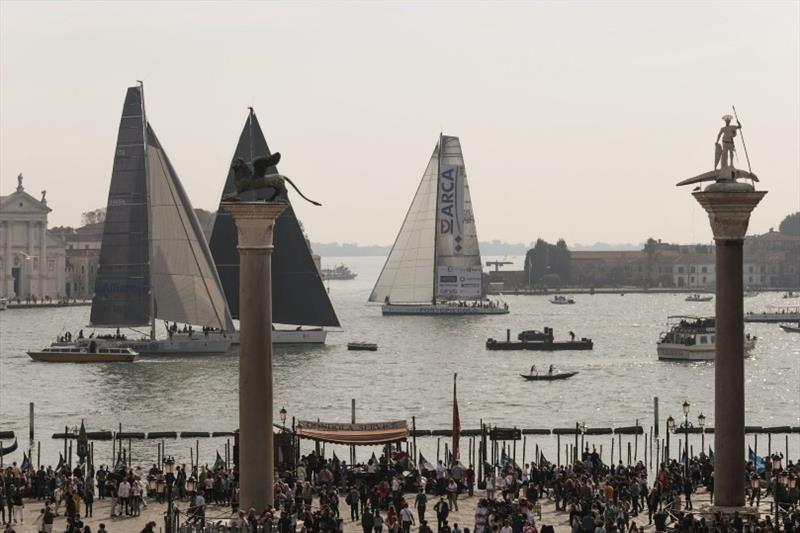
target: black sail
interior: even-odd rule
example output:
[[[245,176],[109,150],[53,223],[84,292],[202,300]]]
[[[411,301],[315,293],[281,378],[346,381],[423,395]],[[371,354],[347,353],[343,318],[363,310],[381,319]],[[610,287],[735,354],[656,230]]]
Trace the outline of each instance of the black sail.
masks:
[[[147,183],[145,155],[145,121],[141,87],[129,87],[127,92],[119,128],[110,187],[100,255],[90,319],[92,325],[113,327],[142,326],[150,323],[151,309],[149,262]]]
[[[280,216],[275,224],[272,263],[272,309],[274,323],[339,327],[339,321],[315,264],[309,247],[291,204]],[[234,220],[221,206],[217,213],[210,241],[210,248],[233,318],[239,318],[239,257],[237,249],[238,239]],[[271,154],[255,114],[251,109],[238,143],[233,159],[252,160],[257,157]],[[252,201],[264,198],[265,193],[271,193],[271,188],[244,192],[241,196],[242,201]],[[229,170],[222,195],[235,191],[234,174]],[[277,167],[272,167],[266,173],[277,173]]]

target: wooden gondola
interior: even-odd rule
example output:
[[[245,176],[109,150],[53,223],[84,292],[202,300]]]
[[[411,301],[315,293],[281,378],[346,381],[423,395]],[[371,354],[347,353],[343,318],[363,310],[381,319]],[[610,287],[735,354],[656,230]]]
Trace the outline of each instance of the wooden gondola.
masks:
[[[520,374],[521,377],[529,381],[545,381],[562,380],[567,379],[579,373],[576,371],[574,372],[569,372],[554,374]]]
[[[800,323],[796,326],[795,326],[788,324],[779,324],[780,327],[786,332],[796,333],[800,333]]]
[[[0,448],[0,456],[4,456],[13,452],[17,449],[18,445],[18,444],[16,437],[14,441],[10,446],[6,447]]]

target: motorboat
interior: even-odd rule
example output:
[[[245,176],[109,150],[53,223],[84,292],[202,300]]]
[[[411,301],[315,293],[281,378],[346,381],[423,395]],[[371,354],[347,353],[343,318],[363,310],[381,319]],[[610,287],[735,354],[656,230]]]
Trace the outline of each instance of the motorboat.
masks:
[[[677,315],[668,317],[669,330],[661,333],[660,337],[657,343],[657,352],[659,360],[678,361],[715,361],[715,346],[716,334],[714,317],[705,317]],[[744,340],[744,347],[745,357],[755,346],[757,337],[746,334]]]
[[[686,297],[685,301],[690,302],[707,302],[712,300],[714,296],[710,295],[693,294]]]
[[[522,331],[518,336],[518,341],[512,341],[510,337],[510,330],[506,330],[506,340],[496,340],[492,338],[487,339],[486,344],[486,350],[506,350],[556,351],[593,350],[593,340],[584,337],[579,340],[575,340],[574,334],[570,331],[570,341],[554,341],[553,328],[545,327],[543,331],[531,330]]]
[[[351,280],[356,278],[357,274],[353,272],[350,268],[343,264],[341,264],[333,268],[323,268],[319,271],[323,280]]]
[[[550,303],[560,305],[571,304],[575,304],[575,300],[571,297],[567,296],[557,295],[550,299]]]
[[[0,311],[5,310],[7,307],[8,302],[7,298],[3,297],[0,297]]]
[[[787,324],[779,324],[779,325],[785,332],[796,333],[800,333],[800,323],[799,321],[797,325]]]
[[[65,345],[61,343],[56,343],[41,350],[27,352],[31,359],[42,362],[63,363],[99,363],[122,362],[133,362],[138,359],[139,354],[129,347],[119,347],[98,345],[97,341],[92,341],[87,344],[79,345]]]

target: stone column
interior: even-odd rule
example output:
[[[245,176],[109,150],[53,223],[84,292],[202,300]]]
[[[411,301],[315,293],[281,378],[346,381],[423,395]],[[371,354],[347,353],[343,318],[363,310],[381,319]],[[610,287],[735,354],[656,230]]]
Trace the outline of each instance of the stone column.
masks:
[[[221,205],[233,216],[237,227],[240,264],[239,313],[240,317],[239,378],[239,456],[240,509],[256,508],[258,514],[273,503],[274,460],[273,415],[272,335],[271,266],[274,223],[288,204],[271,202],[225,202]]]
[[[2,280],[4,291],[4,295],[10,299],[13,291],[13,275],[14,257],[12,254],[12,234],[13,226],[10,221],[4,221],[4,236],[5,240],[4,245],[4,262],[2,276]]]
[[[716,245],[716,333],[715,378],[715,458],[714,472],[715,480],[715,506],[720,507],[740,507],[745,505],[744,466],[745,456],[744,324],[743,319],[743,261],[742,250],[751,212],[767,192],[758,192],[749,184],[727,181],[720,181],[710,185],[703,191],[692,194],[708,213]]]
[[[49,272],[47,261],[47,229],[46,231],[47,224],[46,220],[40,221],[40,254],[39,263],[40,271],[39,273],[40,285],[39,289],[40,295],[39,295],[42,300],[47,293],[47,283]]]

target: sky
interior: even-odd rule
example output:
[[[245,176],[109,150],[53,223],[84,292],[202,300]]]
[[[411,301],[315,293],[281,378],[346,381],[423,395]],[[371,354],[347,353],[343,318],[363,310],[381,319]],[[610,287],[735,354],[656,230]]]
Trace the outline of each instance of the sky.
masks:
[[[480,240],[519,242],[565,238],[568,243],[641,242],[651,236],[678,243],[710,241],[708,218],[686,188],[675,188],[676,182],[713,168],[713,144],[723,116],[736,104],[752,168],[768,193],[751,217],[750,232],[764,232],[800,206],[800,2],[272,2],[0,2],[0,194],[11,194],[21,171],[27,191],[38,197],[47,189],[51,225],[79,225],[82,212],[106,205],[118,125],[126,88],[143,79],[148,117],[196,208],[215,209],[248,106],[254,106],[271,149],[283,153],[280,169],[324,207],[315,207],[291,197],[312,241],[392,244],[441,131],[461,138]],[[747,165],[739,143],[740,169]]]

